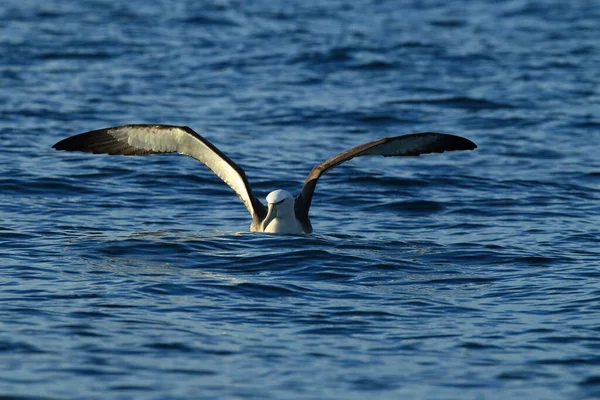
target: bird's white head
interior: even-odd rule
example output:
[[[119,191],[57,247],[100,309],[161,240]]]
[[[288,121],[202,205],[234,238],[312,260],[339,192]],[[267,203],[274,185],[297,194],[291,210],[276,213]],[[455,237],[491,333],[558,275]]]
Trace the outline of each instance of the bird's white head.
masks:
[[[270,204],[277,204],[287,199],[293,199],[292,195],[288,192],[284,190],[279,189],[269,193],[266,198],[267,203]]]

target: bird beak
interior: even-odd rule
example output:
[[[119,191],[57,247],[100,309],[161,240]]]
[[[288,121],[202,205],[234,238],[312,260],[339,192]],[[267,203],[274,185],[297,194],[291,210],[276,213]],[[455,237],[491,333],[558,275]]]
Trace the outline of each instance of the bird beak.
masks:
[[[261,224],[261,230],[264,232],[265,229],[269,224],[277,215],[277,207],[275,207],[273,203],[269,203],[268,206],[268,210],[267,214],[265,218]]]

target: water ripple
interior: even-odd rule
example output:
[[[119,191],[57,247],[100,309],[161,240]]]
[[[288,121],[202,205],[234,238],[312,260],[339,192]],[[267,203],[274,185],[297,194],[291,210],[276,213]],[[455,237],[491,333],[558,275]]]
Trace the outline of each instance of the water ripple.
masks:
[[[3,263],[0,272],[0,317],[1,397],[14,399],[117,398],[419,398],[581,398],[598,398],[598,289],[600,169],[598,158],[598,10],[584,2],[435,2],[344,1],[175,3],[6,1],[0,11],[0,103],[0,241]],[[249,233],[250,216],[231,190],[201,164],[183,156],[117,157],[56,153],[50,146],[70,134],[122,124],[143,122],[188,125],[198,130],[244,168],[258,198],[279,187],[297,194],[311,167],[346,149],[380,137],[435,130],[465,136],[479,144],[478,150],[411,157],[354,159],[325,174],[320,182],[310,211],[316,233],[299,237]]]

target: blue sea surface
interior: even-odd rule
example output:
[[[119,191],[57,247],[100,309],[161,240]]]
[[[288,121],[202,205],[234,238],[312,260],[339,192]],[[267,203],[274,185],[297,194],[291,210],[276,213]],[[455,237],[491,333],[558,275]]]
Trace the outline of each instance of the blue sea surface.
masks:
[[[422,1],[359,0],[84,1],[3,0],[0,10],[0,393],[1,399],[580,399],[600,397],[600,2],[592,0]],[[311,210],[314,234],[297,236],[249,233],[250,216],[235,194],[202,164],[181,155],[127,157],[58,152],[50,147],[63,138],[86,131],[130,123],[188,124],[244,168],[260,199],[278,187],[297,195],[311,167],[353,146],[383,137],[425,131],[457,134],[475,141],[479,149],[417,157],[359,157],[327,173],[320,181]]]

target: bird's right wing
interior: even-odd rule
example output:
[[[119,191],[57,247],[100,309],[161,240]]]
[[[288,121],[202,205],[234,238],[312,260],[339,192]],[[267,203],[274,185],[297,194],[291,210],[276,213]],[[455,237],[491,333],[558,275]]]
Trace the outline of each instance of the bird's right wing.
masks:
[[[177,153],[189,156],[201,162],[205,165],[228,185],[241,199],[252,216],[261,219],[266,215],[266,209],[262,204],[253,194],[244,170],[203,137],[187,126],[157,125],[139,124],[121,126],[85,132],[65,139],[52,146],[57,150],[89,152],[96,154],[125,155],[144,155],[164,153]]]
[[[396,156],[418,156],[422,154],[437,153],[459,150],[471,150],[478,147],[469,140],[459,136],[430,132],[424,132],[380,139],[357,146],[341,153],[314,167],[309,174],[305,181],[300,195],[296,198],[295,209],[296,216],[302,221],[308,221],[308,213],[318,180],[323,174],[342,163],[359,156],[376,155],[387,157]]]

